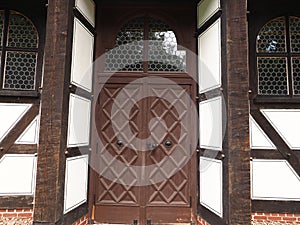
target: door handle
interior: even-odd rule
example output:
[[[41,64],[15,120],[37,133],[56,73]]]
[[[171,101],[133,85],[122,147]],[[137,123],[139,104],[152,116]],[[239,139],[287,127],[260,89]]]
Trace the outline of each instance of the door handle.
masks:
[[[172,146],[172,142],[168,140],[165,142],[165,146],[167,147],[171,147]]]
[[[123,143],[121,140],[118,140],[116,143],[118,147],[123,147],[124,144]]]
[[[158,144],[148,142],[147,144],[147,148],[151,150],[156,149],[154,148],[158,147]]]

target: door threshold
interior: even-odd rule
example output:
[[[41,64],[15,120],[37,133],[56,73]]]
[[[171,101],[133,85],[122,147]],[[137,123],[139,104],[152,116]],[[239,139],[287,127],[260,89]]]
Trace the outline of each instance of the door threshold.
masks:
[[[151,224],[154,225],[191,225],[191,223],[153,223],[155,224]],[[97,222],[93,223],[93,225],[133,225],[131,224],[118,224],[108,223],[110,224],[106,223],[95,223]]]

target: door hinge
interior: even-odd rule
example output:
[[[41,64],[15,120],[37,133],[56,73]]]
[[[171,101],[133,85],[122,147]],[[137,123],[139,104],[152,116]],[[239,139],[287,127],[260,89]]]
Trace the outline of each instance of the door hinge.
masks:
[[[93,205],[96,205],[96,194],[94,194],[93,197]]]
[[[190,208],[192,208],[192,196],[190,196]]]

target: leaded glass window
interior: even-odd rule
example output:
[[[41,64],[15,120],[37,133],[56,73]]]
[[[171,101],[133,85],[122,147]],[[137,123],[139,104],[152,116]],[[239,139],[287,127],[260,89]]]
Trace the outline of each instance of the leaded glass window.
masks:
[[[123,26],[117,35],[114,49],[107,50],[105,67],[106,71],[152,71],[175,72],[182,72],[186,71],[186,51],[178,49],[178,46],[176,36],[173,30],[166,24],[160,20],[147,17],[139,17],[131,20]]]
[[[300,95],[300,68],[299,64],[300,60],[300,18],[291,16],[283,16],[274,19],[265,24],[261,29],[257,37],[256,44],[256,53],[258,81],[258,94],[265,96],[291,96]]]
[[[2,58],[1,62],[1,70],[3,74],[1,74],[1,90],[24,91],[31,91],[36,89],[36,76],[39,41],[38,33],[32,22],[25,16],[17,12],[16,11],[5,11],[0,11],[0,26],[1,46],[0,57]]]

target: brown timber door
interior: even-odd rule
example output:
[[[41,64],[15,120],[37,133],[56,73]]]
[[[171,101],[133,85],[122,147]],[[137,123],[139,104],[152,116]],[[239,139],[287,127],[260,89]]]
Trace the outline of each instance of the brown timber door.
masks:
[[[192,216],[193,212],[191,202],[191,196],[196,196],[193,190],[195,185],[192,181],[193,175],[197,173],[191,155],[191,142],[189,132],[194,132],[191,125],[192,119],[188,112],[192,104],[190,96],[192,86],[186,82],[177,82],[165,84],[161,79],[127,76],[125,77],[115,77],[104,84],[97,84],[101,90],[95,103],[95,128],[92,139],[93,151],[92,155],[96,172],[92,178],[94,201],[93,212],[94,220],[99,223],[144,224],[181,223],[188,223],[193,220]]]

